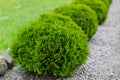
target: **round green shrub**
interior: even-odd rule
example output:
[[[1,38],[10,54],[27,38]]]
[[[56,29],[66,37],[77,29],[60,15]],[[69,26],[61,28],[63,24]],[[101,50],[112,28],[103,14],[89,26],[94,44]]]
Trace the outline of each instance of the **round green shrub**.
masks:
[[[113,0],[108,0],[111,5],[112,1]]]
[[[84,4],[79,4],[75,5],[64,5],[59,7],[54,10],[55,13],[59,13],[63,15],[65,15],[71,17],[72,20],[79,25],[88,37],[88,39],[91,39],[92,37],[96,32],[98,28],[98,24],[97,15],[93,10],[86,5]]]
[[[107,6],[109,8],[112,2],[112,0],[102,0]]]
[[[102,1],[98,0],[76,0],[72,3],[77,4],[81,4],[79,3],[84,4],[86,4],[91,8],[97,13],[98,19],[99,24],[102,24],[104,21],[105,23],[105,21],[107,18],[108,12],[108,8],[107,7]]]
[[[27,70],[31,72],[33,72],[39,75],[51,75],[59,77],[71,76],[75,71],[77,67],[78,67],[85,63],[86,60],[89,55],[89,51],[87,38],[82,29],[77,26],[69,17],[63,16],[59,14],[54,14],[49,13],[41,15],[39,19],[35,21],[24,27],[18,33],[16,38],[12,42],[10,54],[16,64],[19,64],[23,70]]]
[[[110,0],[100,0],[103,1],[105,3],[108,8],[109,8],[110,4]]]

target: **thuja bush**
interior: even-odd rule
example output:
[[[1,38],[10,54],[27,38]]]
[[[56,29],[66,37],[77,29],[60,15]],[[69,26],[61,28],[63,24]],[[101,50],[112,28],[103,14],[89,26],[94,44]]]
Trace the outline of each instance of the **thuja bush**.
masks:
[[[110,4],[110,0],[100,0],[103,1],[108,8],[109,8]]]
[[[107,6],[109,8],[112,2],[112,0],[102,0]]]
[[[112,1],[113,0],[108,0],[111,5]]]
[[[39,19],[35,21],[24,27],[18,33],[16,38],[12,42],[10,54],[13,59],[15,63],[15,64],[19,64],[23,70],[27,70],[31,72],[33,72],[38,75],[51,75],[59,77],[71,76],[75,71],[78,67],[85,63],[86,60],[89,55],[89,50],[88,45],[87,38],[83,31],[71,20],[71,18],[63,16],[59,14],[55,14],[47,13],[42,15],[41,15]]]
[[[105,22],[106,18],[107,20],[108,11],[108,7],[100,0],[74,0],[73,3],[74,4],[79,4],[79,3],[88,5],[90,8],[91,8],[97,13],[98,19],[99,24],[103,24],[101,23]]]
[[[57,13],[61,13],[59,14],[65,15],[71,17],[72,20],[79,25],[88,37],[88,39],[91,39],[94,34],[96,33],[98,26],[97,14],[89,7],[87,5],[83,4],[79,4],[75,5],[74,4],[72,5],[64,5],[57,8],[55,8],[54,12]]]

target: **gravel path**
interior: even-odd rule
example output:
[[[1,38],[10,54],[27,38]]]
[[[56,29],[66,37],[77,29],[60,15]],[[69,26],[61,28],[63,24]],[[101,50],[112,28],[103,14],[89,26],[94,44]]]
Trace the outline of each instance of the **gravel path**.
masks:
[[[120,0],[113,0],[113,2],[110,9],[109,14],[109,16],[107,20],[103,25],[99,26],[99,27],[98,31],[94,37],[89,43],[90,43],[90,47],[91,55],[88,60],[86,64],[81,68],[83,69],[78,69],[74,76],[73,77],[69,77],[61,79],[62,78],[58,79],[57,80],[120,80],[120,4]],[[26,75],[25,73],[20,71],[18,67],[14,67],[13,69],[8,71],[6,75],[4,77],[0,78],[0,80],[56,80],[56,78],[46,77],[35,77],[27,73]]]

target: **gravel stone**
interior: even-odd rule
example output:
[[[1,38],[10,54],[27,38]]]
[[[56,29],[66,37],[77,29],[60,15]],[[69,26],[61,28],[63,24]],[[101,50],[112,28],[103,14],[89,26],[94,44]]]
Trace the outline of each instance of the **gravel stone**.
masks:
[[[4,76],[7,71],[7,67],[8,69],[7,64],[5,58],[6,57],[0,56],[0,76]]]

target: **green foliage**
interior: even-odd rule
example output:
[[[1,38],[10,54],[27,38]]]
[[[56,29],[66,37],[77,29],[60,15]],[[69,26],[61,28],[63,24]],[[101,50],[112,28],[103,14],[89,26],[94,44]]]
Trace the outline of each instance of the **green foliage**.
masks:
[[[107,6],[109,8],[112,2],[112,0],[102,0]]]
[[[91,39],[94,34],[96,33],[98,26],[97,14],[90,8],[86,5],[84,4],[79,4],[77,5],[64,5],[59,7],[54,10],[55,13],[59,13],[63,15],[65,15],[71,17],[72,20],[79,25],[88,37],[88,39]]]
[[[72,3],[76,4],[80,4],[78,3],[85,4],[86,4],[91,8],[97,13],[99,25],[100,23],[101,25],[104,21],[105,23],[105,21],[107,18],[108,12],[108,8],[107,7],[102,1],[98,0],[74,0],[74,2]]]
[[[108,0],[111,5],[112,1],[113,0]]]
[[[86,60],[89,55],[89,51],[87,39],[86,35],[84,33],[69,17],[60,15],[61,14],[52,14],[49,13],[41,15],[39,19],[33,22],[26,26],[21,29],[17,35],[17,36],[12,42],[10,54],[12,58],[13,58],[15,63],[20,65],[22,69],[23,69],[34,72],[35,73],[39,75],[48,75],[50,74],[54,76],[61,77],[70,76],[75,72],[76,68],[80,66],[85,63]]]
[[[100,0],[103,1],[105,3],[108,8],[109,8],[110,4],[110,0]]]

